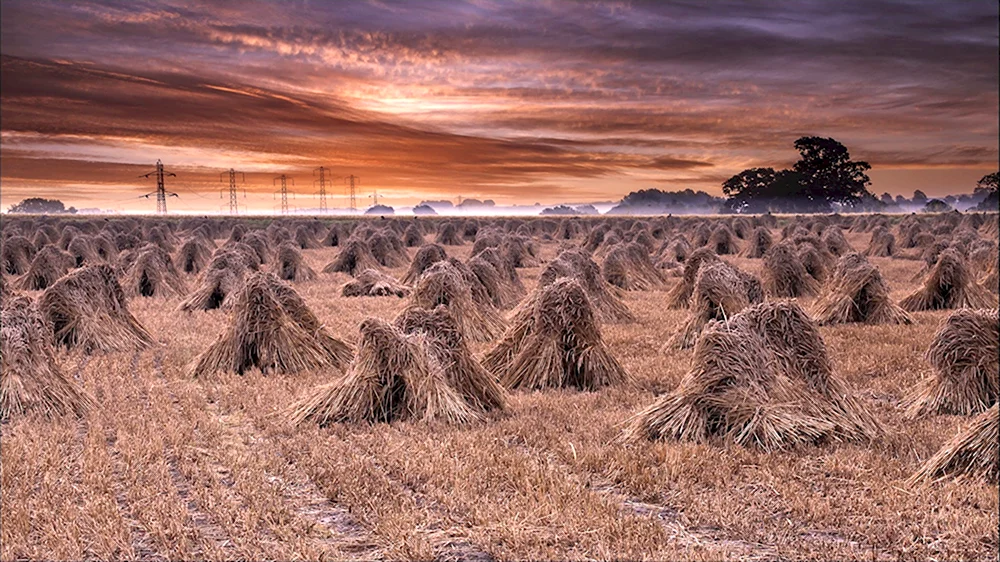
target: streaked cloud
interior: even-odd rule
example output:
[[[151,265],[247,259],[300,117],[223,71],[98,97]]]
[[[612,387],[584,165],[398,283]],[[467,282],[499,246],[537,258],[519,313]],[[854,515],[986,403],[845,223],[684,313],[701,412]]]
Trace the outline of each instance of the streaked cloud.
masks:
[[[295,174],[301,193],[311,192],[311,169],[322,164],[341,174],[359,174],[391,204],[406,205],[425,197],[490,197],[510,204],[615,198],[644,187],[703,189],[718,194],[720,180],[748,166],[785,165],[796,157],[790,143],[802,134],[833,136],[876,167],[874,191],[945,193],[972,189],[967,179],[997,168],[998,8],[995,3],[865,2],[571,2],[443,1],[323,3],[254,1],[205,3],[181,0],[76,2],[14,0],[2,4],[2,170],[4,206],[36,192],[101,205],[131,194],[134,175],[160,158],[178,171],[177,190],[192,194],[179,204],[193,208],[214,195],[219,172],[232,166],[250,172],[249,192],[268,197],[274,174]]]

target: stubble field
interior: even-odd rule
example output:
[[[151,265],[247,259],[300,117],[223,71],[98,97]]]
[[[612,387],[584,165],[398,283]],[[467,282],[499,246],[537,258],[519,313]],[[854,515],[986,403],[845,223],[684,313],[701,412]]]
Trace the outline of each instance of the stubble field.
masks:
[[[837,373],[886,427],[886,438],[877,442],[807,446],[771,453],[731,445],[658,442],[622,443],[621,430],[634,413],[677,385],[690,366],[692,351],[661,349],[682,325],[687,312],[665,307],[665,289],[623,293],[637,323],[601,325],[604,338],[636,384],[594,391],[511,392],[508,409],[485,422],[459,426],[425,422],[291,427],[282,413],[310,390],[341,375],[330,371],[291,375],[221,374],[197,381],[187,374],[191,363],[225,328],[227,312],[178,312],[179,298],[132,298],[129,309],[159,342],[150,351],[89,356],[62,352],[60,362],[96,398],[97,406],[84,419],[17,418],[2,426],[2,559],[565,559],[708,559],[731,558],[997,559],[998,489],[978,481],[944,482],[922,487],[909,486],[906,479],[969,419],[945,414],[912,420],[904,416],[904,397],[932,371],[923,354],[949,311],[913,313],[914,325],[821,327]],[[318,279],[293,285],[332,334],[353,343],[364,317],[391,319],[407,305],[404,298],[339,296],[348,275],[319,273]],[[888,282],[896,302],[915,289],[920,260],[870,258]],[[317,272],[334,258],[337,247],[302,252]],[[724,256],[743,270],[760,274],[761,260]],[[867,247],[869,233],[846,233],[855,250]],[[517,270],[530,291],[542,268]],[[539,242],[542,260],[555,258],[558,243]],[[472,244],[446,248],[449,255],[467,259]],[[471,344],[480,356],[491,344]],[[388,271],[400,278],[406,267]]]

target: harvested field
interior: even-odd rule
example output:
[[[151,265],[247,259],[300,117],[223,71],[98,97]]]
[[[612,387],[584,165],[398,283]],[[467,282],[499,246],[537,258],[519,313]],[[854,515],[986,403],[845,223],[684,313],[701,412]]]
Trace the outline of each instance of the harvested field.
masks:
[[[94,400],[81,415],[17,415],[2,424],[0,558],[69,559],[608,559],[995,559],[998,547],[998,488],[990,479],[950,476],[957,436],[979,425],[973,415],[906,415],[915,389],[938,373],[925,354],[953,310],[911,311],[912,324],[869,324],[857,321],[817,326],[834,373],[882,430],[875,439],[832,439],[768,451],[710,438],[703,442],[621,438],[633,415],[676,388],[692,365],[696,350],[663,345],[683,329],[694,309],[670,307],[684,278],[670,278],[650,289],[614,292],[636,319],[629,323],[599,321],[600,337],[630,380],[589,391],[570,388],[507,391],[503,408],[486,409],[464,423],[406,418],[388,423],[292,423],[287,412],[320,388],[344,377],[338,369],[303,369],[291,375],[222,369],[195,379],[188,370],[244,308],[177,311],[203,283],[192,273],[181,272],[190,293],[150,298],[127,296],[128,312],[154,341],[110,350],[55,347],[54,362]],[[310,328],[359,347],[359,326],[368,317],[391,325],[412,299],[341,295],[341,287],[364,274],[364,259],[322,272],[345,249],[346,233],[338,245],[300,249],[304,264],[317,272],[315,279],[294,281],[294,289],[316,317]],[[869,255],[895,304],[924,287],[918,248],[897,250],[894,256]],[[567,241],[531,237],[537,264],[515,269],[530,299],[542,273],[567,244],[584,244],[584,233]],[[728,254],[720,259],[747,273],[765,279],[765,260]],[[840,223],[849,248],[868,249],[873,233]],[[463,340],[476,361],[496,346],[503,335]],[[265,225],[228,221],[212,230],[220,248],[237,225],[245,226],[244,238]],[[464,263],[473,256],[473,244],[448,245],[447,255]],[[404,278],[411,264],[369,266],[394,279]],[[794,217],[780,216],[768,232],[775,242]],[[805,312],[820,308],[816,295],[796,299]],[[420,218],[435,226],[424,237],[434,241],[444,220]],[[512,326],[517,309],[492,311]],[[43,291],[6,288],[38,300]],[[479,233],[504,221],[482,218]],[[693,230],[685,221],[663,237]],[[350,232],[347,219],[336,219],[338,233]],[[412,261],[420,244],[404,248]]]

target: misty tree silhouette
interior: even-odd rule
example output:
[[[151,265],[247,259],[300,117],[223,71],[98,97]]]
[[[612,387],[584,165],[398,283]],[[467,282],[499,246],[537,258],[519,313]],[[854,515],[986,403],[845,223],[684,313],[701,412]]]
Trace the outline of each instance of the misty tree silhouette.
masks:
[[[818,137],[802,137],[795,141],[794,146],[800,153],[800,158],[790,170],[775,171],[771,168],[750,168],[726,180],[722,185],[724,194],[728,196],[725,206],[728,211],[743,213],[784,212],[794,213],[831,212],[835,204],[849,208],[865,205],[878,204],[878,200],[866,189],[871,182],[866,172],[872,168],[866,161],[853,161],[846,147],[835,139]]]

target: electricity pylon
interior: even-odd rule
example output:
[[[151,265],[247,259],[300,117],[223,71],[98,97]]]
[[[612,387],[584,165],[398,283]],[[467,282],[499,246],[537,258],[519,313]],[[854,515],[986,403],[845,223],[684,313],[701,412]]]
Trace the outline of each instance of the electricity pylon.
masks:
[[[228,173],[229,193],[229,202],[230,214],[234,215],[238,215],[237,182],[237,173],[241,178],[240,184],[245,183],[245,176],[243,172],[237,171],[231,168],[228,172],[224,172],[220,173],[220,182],[225,182],[225,177]],[[244,200],[246,197],[246,193],[244,188]],[[222,196],[222,190],[220,190],[220,199]]]
[[[288,197],[287,181],[291,179],[294,186],[294,180],[284,174],[283,174],[273,179],[273,183],[280,180],[281,208],[281,214],[288,214],[288,206],[287,195]]]
[[[320,212],[324,214],[328,212],[326,188],[326,173],[327,169],[322,166],[312,171],[315,176],[317,171],[320,173],[317,181],[319,186],[320,206]]]
[[[155,170],[146,174],[140,175],[139,177],[149,178],[151,176],[155,175],[157,180],[157,190],[142,196],[147,198],[155,193],[157,201],[157,214],[167,214],[166,197],[179,197],[176,193],[165,191],[164,175],[168,175],[176,178],[176,174],[164,170],[162,162],[157,160]]]
[[[356,201],[356,186],[360,184],[360,177],[352,174],[344,178],[345,182],[347,182],[349,186],[349,208],[355,211],[357,210]]]

